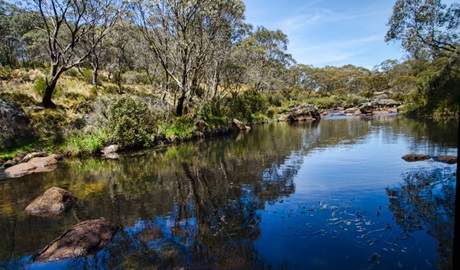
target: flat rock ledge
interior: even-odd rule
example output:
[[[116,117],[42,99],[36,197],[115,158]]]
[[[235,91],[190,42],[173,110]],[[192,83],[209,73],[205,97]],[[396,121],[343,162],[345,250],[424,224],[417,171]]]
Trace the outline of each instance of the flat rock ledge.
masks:
[[[18,178],[27,175],[40,172],[48,172],[53,170],[57,168],[59,156],[60,155],[55,154],[45,157],[36,157],[32,158],[26,162],[15,165],[7,168],[4,172],[5,178]]]
[[[118,230],[118,227],[103,219],[97,219],[95,220],[90,220],[82,222],[72,227],[50,243],[44,249],[33,256],[32,260],[39,262],[50,262],[70,258],[81,257],[96,252],[109,244]]]
[[[61,188],[56,187],[52,187],[44,192],[44,193],[31,202],[25,209],[25,213],[32,215],[53,215],[60,214],[71,208],[76,202],[77,198],[69,192]]]

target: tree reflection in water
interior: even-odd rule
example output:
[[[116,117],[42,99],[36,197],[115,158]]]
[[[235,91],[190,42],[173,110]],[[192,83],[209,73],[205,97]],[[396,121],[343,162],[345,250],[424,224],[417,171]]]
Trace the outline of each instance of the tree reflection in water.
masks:
[[[454,215],[455,197],[456,171],[448,168],[439,169],[428,171],[415,171],[404,174],[404,183],[401,187],[393,188],[387,188],[386,192],[389,198],[390,204],[389,209],[393,212],[396,222],[404,231],[400,236],[401,241],[412,236],[410,234],[420,230],[426,230],[428,234],[438,242],[437,251],[440,259],[437,263],[437,269],[452,269],[452,254],[454,231]]]

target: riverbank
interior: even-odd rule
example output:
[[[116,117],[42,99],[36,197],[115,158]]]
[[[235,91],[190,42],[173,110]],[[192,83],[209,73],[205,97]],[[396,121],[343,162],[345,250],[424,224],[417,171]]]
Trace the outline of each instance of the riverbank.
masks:
[[[298,93],[285,96],[278,93],[262,93],[247,88],[242,91],[225,93],[218,99],[201,99],[197,96],[193,99],[187,100],[185,114],[181,116],[174,116],[175,98],[170,97],[146,84],[126,83],[121,90],[114,84],[109,81],[101,81],[97,88],[90,85],[84,76],[85,72],[70,71],[64,74],[55,96],[56,109],[45,109],[40,103],[45,70],[35,69],[30,71],[18,70],[11,72],[8,81],[0,80],[3,91],[0,94],[1,99],[10,102],[7,106],[1,103],[2,115],[0,122],[3,131],[0,137],[0,158],[4,162],[15,159],[19,155],[36,152],[58,153],[65,156],[84,156],[99,155],[104,147],[116,144],[120,150],[133,150],[151,148],[183,141],[224,134],[256,124],[281,121],[309,121],[330,115],[349,116],[387,114],[395,114],[403,107],[410,107],[392,99],[391,93],[365,97],[352,94],[345,94],[322,96],[315,92],[304,95]],[[3,109],[9,106],[12,112]]]

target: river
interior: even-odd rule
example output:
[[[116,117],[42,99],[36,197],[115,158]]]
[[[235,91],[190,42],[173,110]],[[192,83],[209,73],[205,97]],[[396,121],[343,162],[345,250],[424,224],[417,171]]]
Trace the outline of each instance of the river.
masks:
[[[64,160],[56,171],[0,181],[0,269],[142,269],[305,269],[450,269],[452,256],[456,166],[430,160],[409,163],[400,158],[407,153],[420,153],[433,155],[457,155],[457,121],[413,120],[397,116],[370,118],[329,118],[316,123],[293,124],[283,123],[255,126],[252,130],[221,137],[184,143],[159,150],[151,150],[127,154],[117,160],[89,159]],[[86,258],[70,259],[46,264],[29,262],[32,256],[72,225],[101,216],[122,228],[108,247]],[[79,198],[78,204],[70,211],[60,216],[36,217],[25,214],[23,210],[34,198],[53,186],[65,188]]]

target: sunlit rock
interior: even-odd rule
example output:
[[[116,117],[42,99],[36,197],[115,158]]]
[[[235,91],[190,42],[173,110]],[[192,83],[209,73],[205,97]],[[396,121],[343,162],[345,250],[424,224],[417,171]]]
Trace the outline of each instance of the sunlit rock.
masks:
[[[67,191],[61,188],[53,187],[45,191],[42,195],[41,195],[34,200],[26,207],[25,212],[32,215],[60,214],[68,209],[74,205],[77,200],[77,198]]]
[[[103,219],[97,219],[95,220],[90,220],[82,222],[70,228],[60,236],[49,244],[41,251],[34,256],[33,260],[40,262],[48,262],[60,260],[68,258],[74,258],[88,255],[88,254],[93,253],[105,247],[112,240],[114,235],[118,231],[118,227]]]
[[[19,163],[24,163],[29,161],[33,158],[40,157],[46,157],[47,153],[44,151],[40,152],[34,152],[27,154],[23,157]]]
[[[240,130],[250,130],[251,128],[252,127],[248,126],[242,122],[236,119],[233,119],[233,124]]]
[[[290,107],[290,111],[288,115],[288,120],[291,122],[308,121],[312,121],[321,119],[321,116],[319,112],[317,107],[311,104],[303,103],[305,104],[300,105],[296,107]]]
[[[119,147],[118,145],[111,145],[106,147],[102,150],[101,150],[103,157],[110,159],[118,159],[119,157],[118,153]]]
[[[57,167],[59,156],[60,155],[54,154],[47,157],[36,157],[31,159],[26,163],[21,163],[10,167],[6,169],[4,173],[7,178],[16,178],[35,173],[40,172],[48,172],[53,170]]]

